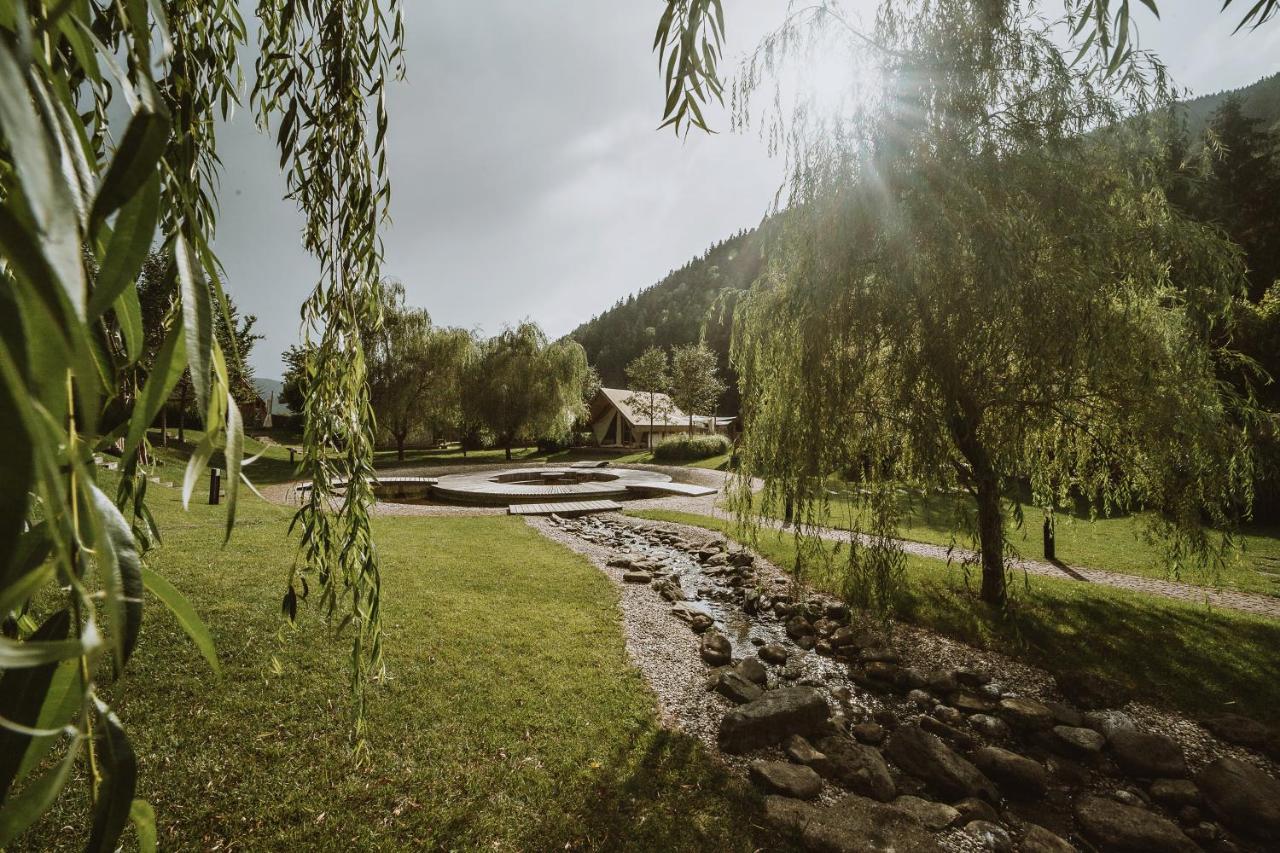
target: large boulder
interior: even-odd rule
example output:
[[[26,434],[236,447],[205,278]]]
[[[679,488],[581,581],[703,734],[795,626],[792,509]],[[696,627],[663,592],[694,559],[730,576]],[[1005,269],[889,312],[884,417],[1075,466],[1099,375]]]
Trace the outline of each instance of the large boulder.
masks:
[[[1145,809],[1094,796],[1083,796],[1076,802],[1075,815],[1084,834],[1103,850],[1121,853],[1198,853],[1199,847],[1172,822]]]
[[[976,767],[945,744],[940,738],[912,724],[897,729],[890,738],[886,750],[887,756],[905,772],[920,779],[940,795],[952,799],[978,797],[994,802],[999,802],[999,795],[993,783]]]
[[[1204,718],[1201,722],[1214,735],[1230,743],[1256,749],[1280,760],[1280,730],[1239,714],[1223,713]]]
[[[989,746],[979,750],[972,756],[973,762],[979,769],[998,784],[1005,795],[1017,799],[1034,799],[1044,795],[1048,785],[1048,774],[1044,766],[1031,759],[1005,749]]]
[[[1242,834],[1262,840],[1280,842],[1280,782],[1255,766],[1231,757],[1224,757],[1216,760],[1203,769],[1196,779],[1201,795],[1212,812],[1226,825]]]
[[[884,802],[892,800],[896,792],[896,787],[881,753],[873,747],[864,745],[843,737],[831,736],[817,741],[815,745],[827,758],[823,774],[854,793]]]
[[[720,748],[726,752],[736,753],[780,743],[793,734],[810,735],[822,733],[829,718],[829,709],[823,696],[814,688],[797,686],[768,691],[758,698],[728,712],[721,722],[718,738]]]
[[[894,851],[912,851],[916,853],[937,853],[941,850],[932,834],[913,817],[897,808],[855,795],[851,795],[826,808],[784,797],[772,796],[765,797],[765,815],[768,822],[778,828],[798,835],[804,849],[818,853],[876,853]]]
[[[812,768],[783,761],[761,761],[752,762],[749,769],[751,778],[767,792],[805,800],[817,799],[822,787],[822,779]]]
[[[764,692],[762,688],[733,669],[725,667],[714,671],[708,680],[708,689],[713,690],[729,699],[736,704],[746,703],[758,698]]]
[[[1187,767],[1181,747],[1169,737],[1157,733],[1134,730],[1118,730],[1111,735],[1108,740],[1117,764],[1124,773],[1139,778],[1181,778],[1187,776]]]

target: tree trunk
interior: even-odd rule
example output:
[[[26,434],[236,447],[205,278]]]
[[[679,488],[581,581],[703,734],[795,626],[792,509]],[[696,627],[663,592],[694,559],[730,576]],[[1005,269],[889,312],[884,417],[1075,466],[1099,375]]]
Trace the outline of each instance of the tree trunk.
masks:
[[[975,489],[978,507],[978,526],[982,571],[981,599],[991,604],[1004,604],[1006,596],[1003,556],[1003,523],[998,479],[993,476],[986,476],[977,480]]]
[[[508,462],[512,459],[512,453],[511,442],[509,439],[505,444],[505,457]]]
[[[648,448],[652,451],[654,444],[654,431],[656,418],[655,403],[655,394],[651,390],[650,395],[650,430],[647,439]]]
[[[168,446],[167,439],[167,406],[163,406],[161,413],[161,427],[162,431],[161,442],[161,446],[166,447]]]
[[[184,384],[181,391],[178,415],[179,422],[178,425],[178,443],[180,447],[184,445],[185,441],[185,434],[184,430],[185,424],[185,417],[189,390],[188,386]]]
[[[406,435],[400,434],[395,436],[397,445],[397,458],[399,462],[403,462],[405,459],[405,441]]]

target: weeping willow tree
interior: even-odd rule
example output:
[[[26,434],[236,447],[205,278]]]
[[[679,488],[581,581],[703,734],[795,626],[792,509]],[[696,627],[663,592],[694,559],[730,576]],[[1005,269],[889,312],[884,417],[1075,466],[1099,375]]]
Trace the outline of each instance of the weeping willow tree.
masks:
[[[1129,49],[1119,64],[1070,41],[1082,30],[1077,20],[1045,21],[1029,6],[980,0],[887,0],[865,30],[829,5],[793,15],[748,61],[733,91],[737,118],[761,126],[791,165],[791,208],[769,272],[738,307],[732,358],[741,383],[745,425],[735,499],[744,517],[752,511],[751,480],[763,478],[763,511],[793,506],[803,529],[823,515],[827,480],[837,473],[855,480],[855,504],[869,536],[851,551],[851,575],[864,598],[884,606],[901,563],[894,553],[900,488],[961,491],[972,500],[976,541],[984,602],[1003,603],[1010,552],[1003,496],[1023,485],[1046,510],[1082,499],[1104,512],[1146,509],[1174,564],[1204,563],[1228,544],[1205,533],[1206,524],[1225,529],[1250,507],[1252,462],[1245,424],[1258,413],[1223,377],[1251,366],[1224,346],[1245,281],[1239,251],[1217,232],[1183,217],[1162,195],[1157,171],[1161,153],[1147,127],[1170,98],[1163,70],[1153,58]],[[788,97],[787,61],[840,55],[843,87]],[[757,100],[770,105],[759,117],[750,114]]]
[[[216,450],[226,454],[227,536],[231,536],[243,470],[243,430],[225,352],[214,332],[217,312],[230,324],[214,242],[219,164],[214,131],[239,102],[243,84],[237,56],[247,32],[237,5],[229,0],[135,2],[0,0],[0,439],[0,848],[8,845],[57,799],[80,766],[89,805],[88,850],[112,850],[131,821],[142,849],[155,848],[151,806],[135,797],[137,767],[129,737],[101,688],[117,699],[127,694],[126,667],[140,636],[144,588],[169,607],[216,672],[219,663],[209,634],[190,605],[150,564],[145,552],[159,535],[146,504],[150,466],[146,432],[182,375],[188,371],[205,429],[182,478],[185,503]],[[304,243],[321,259],[324,278],[303,308],[307,328],[319,338],[308,405],[307,465],[319,488],[298,518],[304,537],[301,573],[312,574],[328,612],[352,624],[355,732],[360,734],[364,681],[379,659],[378,582],[367,519],[371,427],[359,329],[375,326],[381,248],[376,237],[386,209],[384,78],[396,60],[401,33],[395,2],[265,2],[259,10],[263,39],[255,99],[263,123],[274,121],[293,196],[308,216]],[[137,279],[150,250],[174,257],[160,286],[173,294],[160,329],[144,328]],[[96,459],[117,458],[114,494],[108,494]],[[337,476],[352,483],[342,503],[329,503]]]

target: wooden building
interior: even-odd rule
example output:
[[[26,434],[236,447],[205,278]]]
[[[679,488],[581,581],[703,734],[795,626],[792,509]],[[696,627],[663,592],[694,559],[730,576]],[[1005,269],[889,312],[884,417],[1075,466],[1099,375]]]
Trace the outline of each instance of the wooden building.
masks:
[[[651,427],[646,407],[649,397],[648,393],[602,387],[592,401],[590,408],[590,422],[596,444],[603,447],[653,447],[669,435],[688,434],[691,430],[694,435],[716,432],[732,436],[737,419],[732,417],[713,417],[698,415],[690,416],[678,409],[666,394],[657,393],[654,397],[660,412]],[[630,401],[632,397],[639,398],[640,405],[633,406]]]

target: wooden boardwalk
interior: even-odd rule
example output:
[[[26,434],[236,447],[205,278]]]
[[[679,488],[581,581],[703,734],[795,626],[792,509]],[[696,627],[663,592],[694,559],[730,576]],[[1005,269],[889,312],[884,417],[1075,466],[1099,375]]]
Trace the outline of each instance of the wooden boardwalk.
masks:
[[[512,515],[546,515],[555,514],[569,516],[597,512],[619,511],[622,507],[619,503],[608,500],[598,500],[594,501],[566,501],[547,503],[537,503],[515,504],[508,507],[508,513]]]
[[[656,492],[693,497],[700,497],[715,494],[718,490],[710,487],[674,482],[647,482],[643,483],[626,484],[627,490],[633,492]]]

